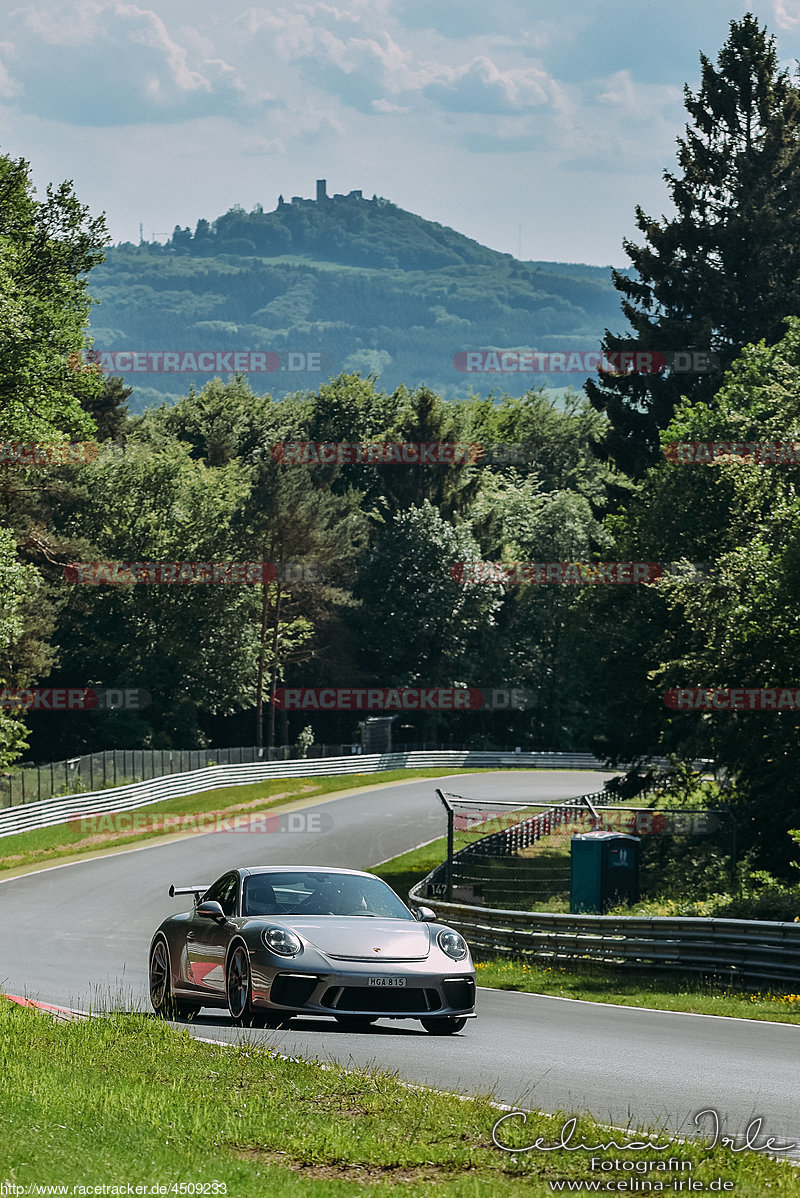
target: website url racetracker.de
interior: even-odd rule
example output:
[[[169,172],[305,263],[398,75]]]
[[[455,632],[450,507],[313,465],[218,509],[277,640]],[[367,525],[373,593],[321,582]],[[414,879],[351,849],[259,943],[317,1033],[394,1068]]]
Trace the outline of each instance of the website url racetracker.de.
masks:
[[[29,1196],[62,1195],[100,1195],[111,1196],[134,1195],[147,1196],[164,1195],[227,1195],[227,1183],[223,1181],[195,1182],[167,1182],[135,1185],[128,1182],[88,1184],[41,1184],[33,1182],[23,1184],[7,1180],[0,1180],[0,1198]]]

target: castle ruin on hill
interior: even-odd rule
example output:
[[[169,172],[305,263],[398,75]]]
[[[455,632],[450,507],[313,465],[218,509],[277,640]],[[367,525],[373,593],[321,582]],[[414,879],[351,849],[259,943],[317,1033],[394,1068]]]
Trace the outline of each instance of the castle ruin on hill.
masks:
[[[291,197],[290,205],[305,206],[320,204],[329,204],[354,199],[363,200],[362,190],[355,189],[346,194],[342,193],[331,196],[327,194],[326,179],[317,179],[316,184],[316,196],[312,199],[296,196]],[[281,194],[278,199],[278,208],[288,207]],[[376,202],[375,196],[372,202]]]

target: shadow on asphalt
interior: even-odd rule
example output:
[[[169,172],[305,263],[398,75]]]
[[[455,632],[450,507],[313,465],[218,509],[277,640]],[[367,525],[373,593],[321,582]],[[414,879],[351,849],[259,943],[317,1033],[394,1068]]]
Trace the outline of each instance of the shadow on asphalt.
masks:
[[[316,1032],[325,1035],[361,1035],[373,1037],[428,1037],[428,1033],[422,1028],[388,1026],[384,1024],[377,1023],[362,1029],[352,1030],[332,1019],[295,1017],[276,1027],[266,1027],[257,1023],[248,1026],[235,1024],[229,1015],[221,1013],[175,1019],[173,1022],[199,1028],[237,1030],[255,1030],[267,1032]]]

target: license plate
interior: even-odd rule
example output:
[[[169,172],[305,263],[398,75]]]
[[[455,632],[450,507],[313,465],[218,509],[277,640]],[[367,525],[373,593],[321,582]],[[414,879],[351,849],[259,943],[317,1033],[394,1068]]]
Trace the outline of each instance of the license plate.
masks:
[[[376,977],[368,977],[368,987],[380,987],[401,988],[406,986],[406,978],[398,976],[380,976]]]

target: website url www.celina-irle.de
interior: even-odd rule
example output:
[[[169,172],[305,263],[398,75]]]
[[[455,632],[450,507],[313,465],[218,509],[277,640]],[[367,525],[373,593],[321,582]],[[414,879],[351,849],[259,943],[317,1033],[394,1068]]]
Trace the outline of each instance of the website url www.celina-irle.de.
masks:
[[[34,1182],[20,1183],[9,1180],[0,1180],[0,1198],[21,1198],[27,1196],[67,1195],[76,1196],[103,1195],[112,1198],[123,1195],[153,1196],[158,1195],[227,1195],[227,1185],[225,1181],[191,1182],[166,1182],[147,1184],[134,1184],[125,1182],[111,1183],[42,1184]]]
[[[549,1181],[549,1187],[552,1192],[603,1193],[662,1193],[700,1192],[721,1193],[734,1191],[735,1185],[734,1180],[718,1177],[704,1182],[695,1178],[681,1177],[651,1179],[628,1176],[624,1178],[598,1179],[562,1179]]]

